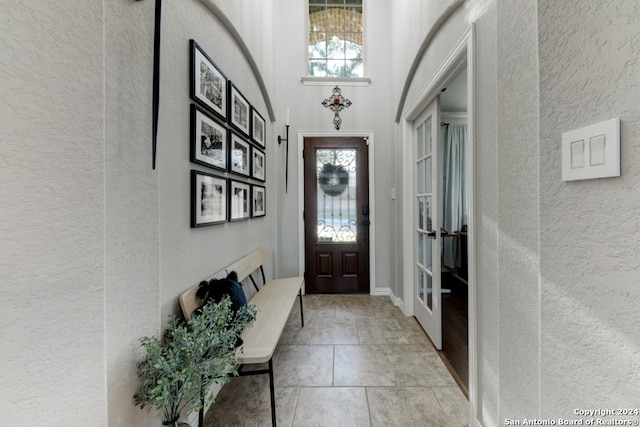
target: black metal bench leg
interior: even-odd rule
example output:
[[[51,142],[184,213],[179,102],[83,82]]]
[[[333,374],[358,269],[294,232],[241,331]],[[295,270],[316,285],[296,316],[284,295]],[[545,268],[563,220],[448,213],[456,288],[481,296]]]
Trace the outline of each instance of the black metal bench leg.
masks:
[[[304,327],[304,323],[303,306],[303,301],[302,296],[301,289],[300,287],[299,294],[300,305],[301,317],[301,323],[302,327]]]
[[[274,377],[273,362],[272,357],[268,362],[268,369],[260,369],[247,371],[243,371],[244,364],[238,368],[238,376],[248,376],[265,374],[269,374],[270,399],[271,401],[272,427],[276,427],[276,413],[275,394]]]
[[[198,423],[198,427],[203,427],[204,413],[205,396],[202,393],[202,389],[200,393],[201,407],[199,411]]]
[[[269,374],[270,390],[271,404],[272,426],[276,427],[276,414],[275,395],[274,380],[273,363],[271,358],[268,363],[269,367]]]

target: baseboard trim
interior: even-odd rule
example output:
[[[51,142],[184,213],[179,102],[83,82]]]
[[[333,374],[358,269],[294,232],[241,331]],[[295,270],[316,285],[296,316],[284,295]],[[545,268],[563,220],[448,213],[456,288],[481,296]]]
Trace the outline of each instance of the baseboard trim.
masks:
[[[370,291],[370,295],[375,296],[392,296],[393,294],[390,287],[376,287]]]

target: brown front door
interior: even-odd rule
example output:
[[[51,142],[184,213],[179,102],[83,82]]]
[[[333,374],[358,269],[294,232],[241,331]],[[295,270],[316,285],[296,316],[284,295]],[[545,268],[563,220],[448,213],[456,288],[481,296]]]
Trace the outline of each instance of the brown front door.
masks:
[[[304,141],[304,197],[306,280],[306,291],[310,293],[369,292],[369,213],[368,188],[368,158],[367,141],[360,137],[306,137]]]

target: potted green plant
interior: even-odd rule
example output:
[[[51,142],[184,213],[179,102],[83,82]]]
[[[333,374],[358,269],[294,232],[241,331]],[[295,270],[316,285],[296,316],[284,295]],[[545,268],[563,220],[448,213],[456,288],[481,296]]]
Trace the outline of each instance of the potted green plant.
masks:
[[[214,398],[209,392],[212,382],[222,385],[229,381],[231,375],[237,375],[236,362],[237,352],[235,348],[237,338],[243,330],[253,322],[256,311],[255,306],[245,305],[236,312],[232,311],[230,298],[226,295],[220,303],[211,302],[205,305],[199,315],[195,315],[187,322],[172,315],[162,340],[152,337],[143,337],[140,341],[146,352],[145,358],[138,363],[138,376],[142,383],[141,387],[134,395],[135,404],[144,408],[148,405],[153,406],[163,413],[163,425],[174,427],[191,427],[186,423],[179,419],[201,409],[204,405],[214,402]]]

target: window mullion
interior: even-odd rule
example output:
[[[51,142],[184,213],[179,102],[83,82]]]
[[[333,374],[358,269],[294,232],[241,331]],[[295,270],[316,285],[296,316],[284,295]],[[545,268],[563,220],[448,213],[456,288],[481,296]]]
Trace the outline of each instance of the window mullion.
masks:
[[[308,69],[309,76],[316,77],[363,77],[363,21],[362,6],[363,0],[310,0],[308,11],[309,28]]]

